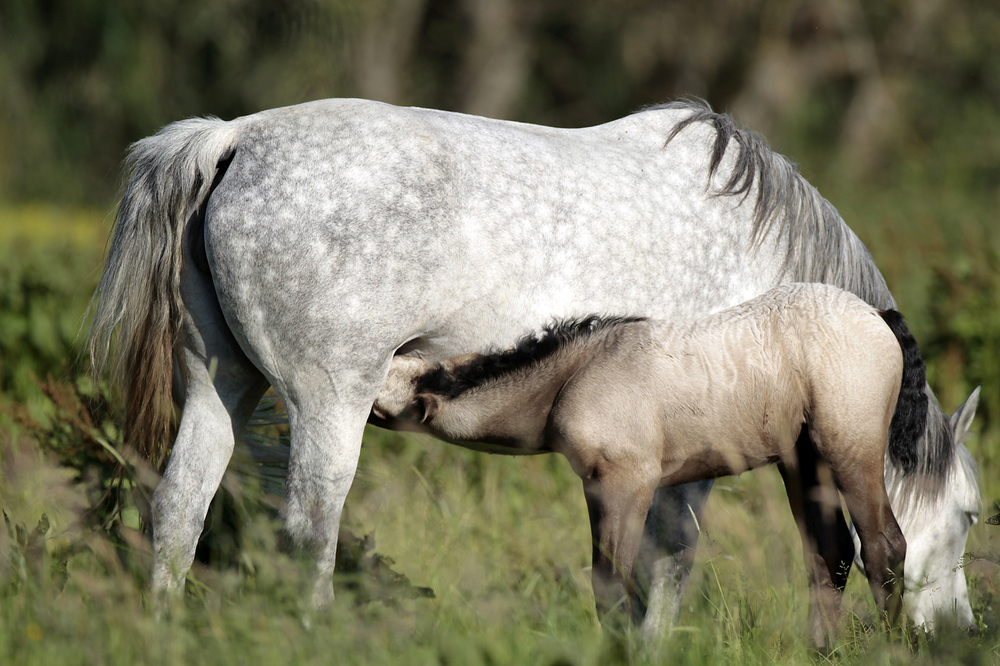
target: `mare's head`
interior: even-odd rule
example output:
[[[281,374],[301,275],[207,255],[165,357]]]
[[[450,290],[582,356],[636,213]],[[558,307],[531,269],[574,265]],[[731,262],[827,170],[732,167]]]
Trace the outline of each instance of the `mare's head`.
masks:
[[[974,623],[963,565],[965,547],[970,528],[979,520],[980,498],[977,467],[969,451],[962,443],[968,435],[978,401],[979,389],[975,390],[963,405],[949,417],[944,414],[932,392],[928,389],[928,417],[917,469],[907,475],[887,464],[886,483],[894,512],[906,538],[904,609],[915,625],[932,634],[938,621],[967,629],[974,628]]]

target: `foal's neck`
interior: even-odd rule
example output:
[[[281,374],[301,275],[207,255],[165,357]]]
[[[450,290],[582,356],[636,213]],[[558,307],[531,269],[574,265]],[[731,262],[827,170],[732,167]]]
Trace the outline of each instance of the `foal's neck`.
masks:
[[[526,452],[547,450],[546,431],[550,411],[560,391],[577,370],[592,359],[607,335],[599,334],[583,340],[571,342],[564,348],[528,366],[513,371],[445,401],[431,426],[449,438],[492,443]]]

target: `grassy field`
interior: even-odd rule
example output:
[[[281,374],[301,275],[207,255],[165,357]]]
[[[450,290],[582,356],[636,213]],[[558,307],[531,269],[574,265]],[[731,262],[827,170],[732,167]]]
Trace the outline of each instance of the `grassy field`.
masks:
[[[102,213],[39,208],[0,208],[0,503],[6,523],[0,527],[0,664],[96,663],[641,664],[659,661],[640,650],[631,636],[605,638],[597,625],[589,583],[589,531],[579,482],[559,457],[507,458],[469,452],[434,441],[371,429],[366,436],[358,476],[347,503],[344,527],[353,534],[337,577],[338,601],[326,611],[315,615],[302,604],[303,568],[280,544],[278,486],[235,463],[210,514],[202,551],[189,579],[187,596],[164,619],[156,620],[147,605],[149,548],[129,512],[111,524],[100,500],[113,459],[103,445],[116,441],[112,410],[87,400],[102,393],[79,376],[77,331],[96,279],[108,221]],[[917,646],[880,634],[865,580],[851,578],[840,646],[828,657],[813,654],[803,638],[808,598],[798,536],[774,469],[719,481],[705,512],[697,561],[680,620],[667,642],[670,664],[1000,663],[1000,527],[980,522],[970,533],[966,571],[980,632],[977,638],[946,634]],[[1000,513],[1000,365],[1000,242],[994,236],[988,201],[965,201],[961,216],[943,203],[904,196],[906,192],[849,192],[834,179],[820,185],[871,248],[924,348],[933,384],[947,410],[955,409],[978,382],[985,386],[970,448],[981,467],[985,518]]]

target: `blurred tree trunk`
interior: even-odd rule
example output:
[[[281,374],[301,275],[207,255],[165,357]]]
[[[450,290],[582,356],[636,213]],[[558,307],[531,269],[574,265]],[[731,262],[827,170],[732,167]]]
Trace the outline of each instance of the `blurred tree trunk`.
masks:
[[[994,183],[993,149],[979,137],[1000,109],[1000,2],[977,0],[738,0],[581,2],[574,0],[229,0],[219,3],[185,0],[159,2],[50,0],[6,3],[0,17],[0,197],[102,202],[118,188],[113,176],[125,145],[177,117],[211,114],[226,118],[325,96],[354,96],[562,126],[579,126],[608,121],[644,105],[695,95],[778,143],[791,139],[800,155],[834,156],[861,178],[891,166],[902,148],[918,153],[938,144],[945,150],[960,137],[975,137],[953,167]]]
[[[527,18],[522,10],[524,4],[514,0],[463,0],[463,8],[471,20],[472,28],[471,38],[465,50],[458,86],[461,97],[459,105],[463,112],[495,118],[509,118],[522,93],[528,72],[531,50]]]
[[[840,141],[842,156],[860,172],[868,172],[875,168],[887,145],[895,141],[902,120],[890,91],[881,65],[878,51],[865,17],[859,0],[842,0],[831,5],[831,9],[842,33],[847,57],[847,70],[856,82],[852,98],[843,118]],[[913,6],[921,3],[908,3]]]
[[[850,88],[849,99],[840,116],[839,145],[841,156],[858,173],[869,173],[883,161],[890,146],[900,139],[905,129],[905,114],[900,112],[899,103],[905,97],[906,55],[922,38],[941,5],[940,0],[897,4],[890,37],[884,40],[879,49],[860,0],[838,0],[823,2],[777,0],[764,4],[759,45],[743,87],[733,103],[732,110],[742,123],[764,134],[774,134],[783,122],[801,110],[801,105],[821,88],[843,82]]]
[[[372,0],[364,5],[363,29],[354,46],[350,67],[361,97],[396,104],[405,104],[409,96],[408,86],[410,67],[416,49],[421,22],[425,15],[427,0]]]
[[[767,135],[816,88],[832,79],[850,74],[852,69],[851,50],[844,41],[836,6],[843,4],[844,0],[821,4],[805,1],[773,0],[764,4],[760,21],[760,33],[756,52],[750,56],[751,65],[742,88],[733,103],[732,109],[741,122]]]

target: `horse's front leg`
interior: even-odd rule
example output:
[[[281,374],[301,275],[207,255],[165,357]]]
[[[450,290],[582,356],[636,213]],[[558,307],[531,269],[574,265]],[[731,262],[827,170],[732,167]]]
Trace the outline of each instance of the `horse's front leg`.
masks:
[[[861,557],[873,596],[885,622],[892,626],[897,625],[902,608],[902,599],[904,584],[904,563],[906,551],[906,542],[893,513],[884,485],[881,466],[873,460],[867,466],[851,468],[844,466],[834,469],[835,477],[860,538],[861,546]]]
[[[635,608],[641,604],[638,589],[635,583],[634,569],[643,527],[655,487],[655,483],[634,480],[623,474],[613,474],[584,480],[584,487],[591,523],[593,542],[592,580],[598,617],[607,630],[623,629],[636,614]]]
[[[828,468],[819,458],[807,428],[803,428],[797,442],[795,459],[778,465],[785,485],[790,506],[800,532],[810,588],[809,634],[815,647],[833,649],[841,611],[842,599],[854,557],[854,547],[841,506],[840,498]],[[826,472],[824,481],[821,469]]]

